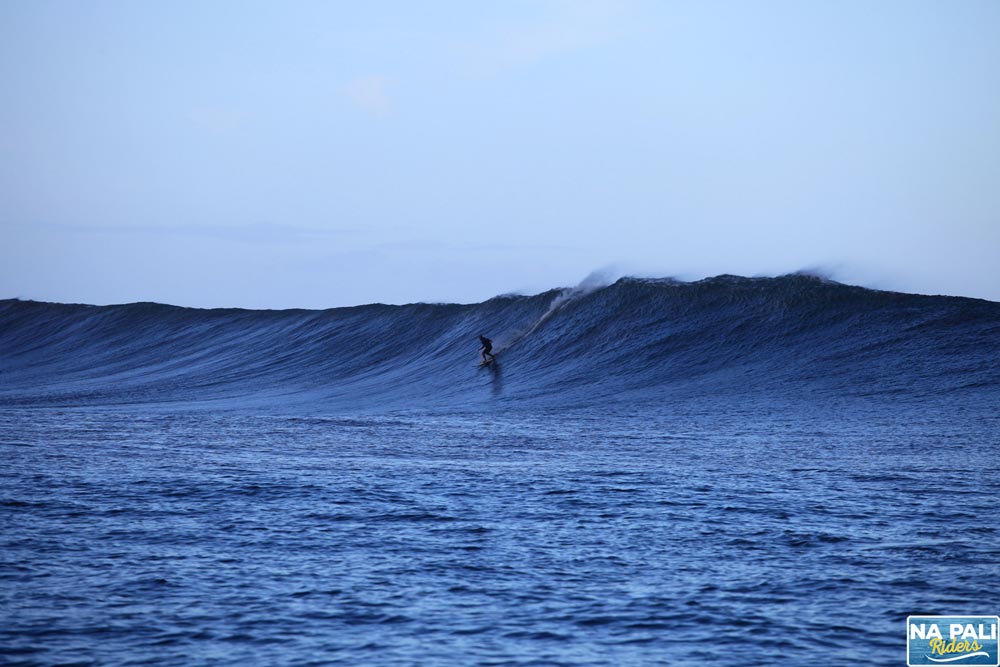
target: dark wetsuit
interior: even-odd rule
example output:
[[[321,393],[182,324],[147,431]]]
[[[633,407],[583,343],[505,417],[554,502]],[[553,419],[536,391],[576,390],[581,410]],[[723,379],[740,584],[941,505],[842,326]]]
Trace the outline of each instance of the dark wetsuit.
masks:
[[[487,354],[490,358],[494,358],[495,355],[492,354],[492,341],[484,336],[480,336],[479,338],[482,344],[482,350],[483,360],[486,361],[487,359]]]

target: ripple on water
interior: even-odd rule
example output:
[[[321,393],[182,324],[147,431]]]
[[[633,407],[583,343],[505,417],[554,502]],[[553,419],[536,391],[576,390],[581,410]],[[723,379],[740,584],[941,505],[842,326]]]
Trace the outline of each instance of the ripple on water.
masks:
[[[738,436],[707,416],[660,415],[647,428],[624,416],[495,416],[487,430],[470,417],[408,415],[406,420],[176,415],[87,414],[84,427],[76,428],[77,413],[6,413],[3,423],[10,433],[1,487],[0,643],[10,664],[189,665],[193,655],[213,664],[632,665],[663,664],[812,664],[819,657],[832,664],[893,664],[905,659],[898,627],[908,613],[973,612],[995,597],[990,586],[1000,554],[1000,535],[994,523],[997,466],[979,431],[963,441],[946,421],[877,428],[877,421],[799,424],[792,439],[788,419],[742,422]],[[937,430],[962,457],[962,473],[944,477],[914,465],[914,457],[932,457]],[[684,438],[665,438],[660,430],[673,419]]]

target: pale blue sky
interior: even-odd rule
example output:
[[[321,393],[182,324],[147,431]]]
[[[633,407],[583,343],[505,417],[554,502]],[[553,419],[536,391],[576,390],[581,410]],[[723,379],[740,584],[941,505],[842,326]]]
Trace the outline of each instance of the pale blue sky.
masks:
[[[609,266],[622,273],[693,278],[721,273],[756,275],[818,268],[843,281],[907,291],[1000,298],[1000,2],[971,0],[691,2],[62,2],[6,0],[0,11],[0,296],[97,303],[151,300],[196,306],[321,307],[371,302],[476,301],[501,293],[573,284],[593,269]]]

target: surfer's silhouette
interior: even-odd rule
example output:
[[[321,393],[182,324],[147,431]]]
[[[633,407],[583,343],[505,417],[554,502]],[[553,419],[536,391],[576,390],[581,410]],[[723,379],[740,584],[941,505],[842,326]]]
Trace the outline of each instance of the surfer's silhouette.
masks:
[[[492,361],[496,358],[492,353],[492,341],[484,336],[480,334],[479,339],[482,345],[481,351],[484,364]]]

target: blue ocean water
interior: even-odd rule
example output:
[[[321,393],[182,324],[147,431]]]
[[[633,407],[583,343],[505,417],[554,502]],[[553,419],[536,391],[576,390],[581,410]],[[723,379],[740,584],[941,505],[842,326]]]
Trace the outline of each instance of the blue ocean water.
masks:
[[[607,287],[496,299],[477,305],[370,306],[326,311],[203,311],[150,304],[104,307],[0,301],[0,657],[12,665],[648,665],[905,664],[905,617],[911,614],[991,614],[997,611],[1000,385],[1000,303],[877,292],[800,276],[773,279],[720,278],[694,283],[624,280]],[[476,333],[491,335],[500,350],[496,369],[477,368]]]

